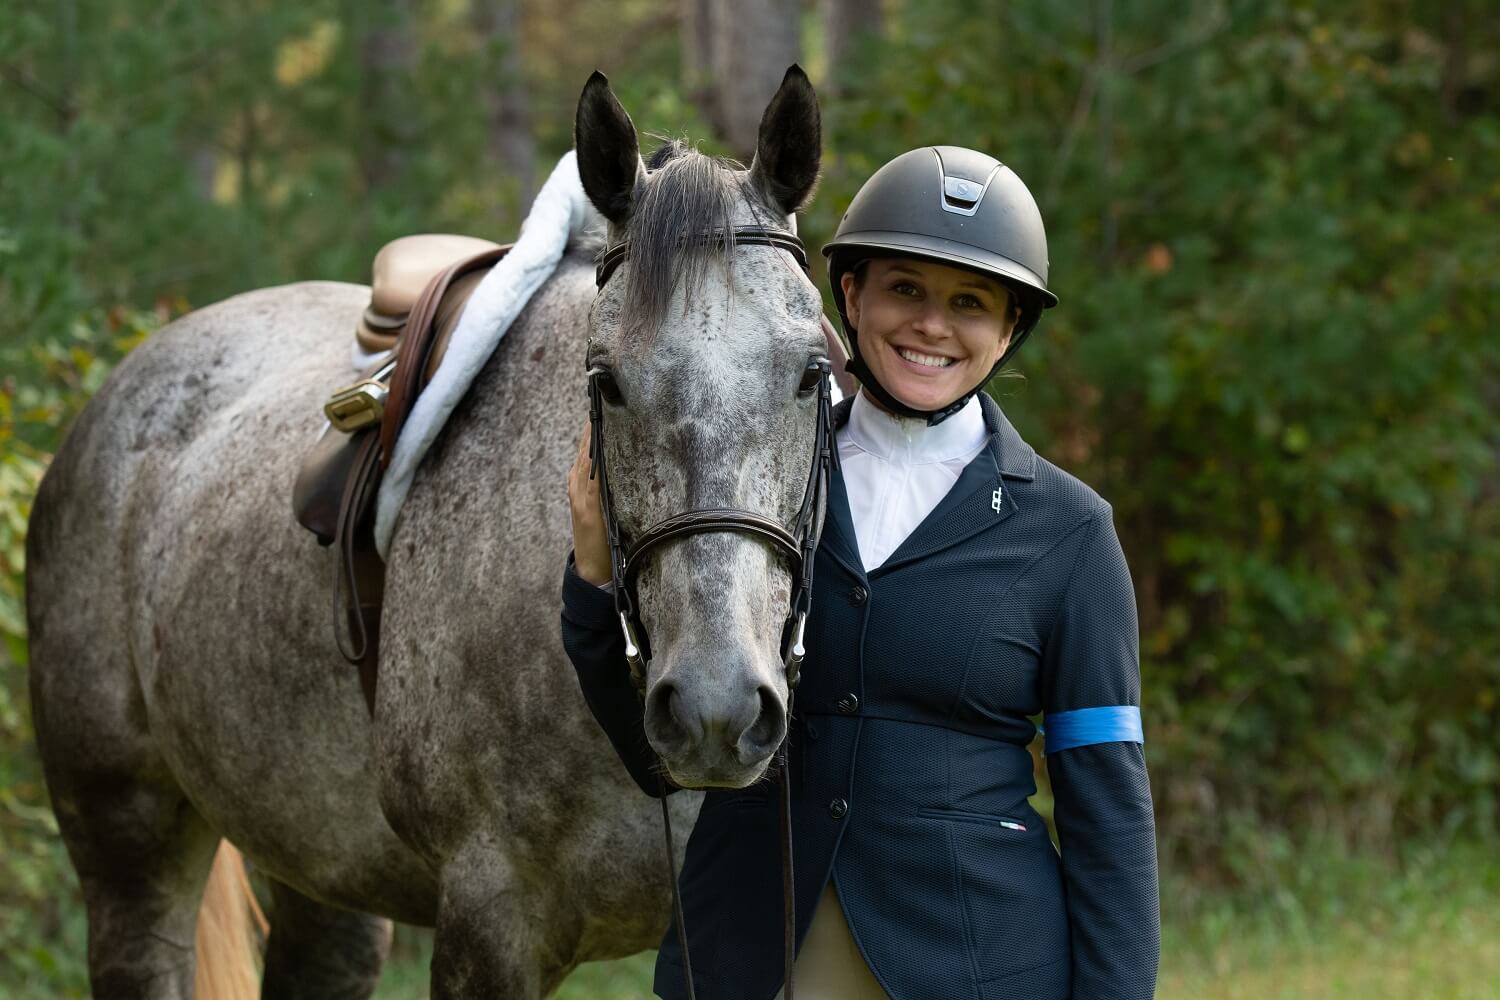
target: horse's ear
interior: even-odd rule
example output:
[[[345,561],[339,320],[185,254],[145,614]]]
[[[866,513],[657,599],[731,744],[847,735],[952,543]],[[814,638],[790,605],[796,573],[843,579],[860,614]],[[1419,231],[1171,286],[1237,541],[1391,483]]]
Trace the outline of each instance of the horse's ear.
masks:
[[[583,188],[595,207],[614,224],[623,226],[629,218],[636,186],[644,170],[639,154],[636,130],[630,118],[611,90],[607,78],[596,70],[585,84],[578,105],[575,123],[575,149]]]
[[[801,209],[809,200],[818,178],[821,154],[821,120],[816,95],[810,82],[800,66],[794,64],[788,69],[780,86],[764,113],[759,129],[758,144],[750,173],[751,179],[784,213],[791,214]]]

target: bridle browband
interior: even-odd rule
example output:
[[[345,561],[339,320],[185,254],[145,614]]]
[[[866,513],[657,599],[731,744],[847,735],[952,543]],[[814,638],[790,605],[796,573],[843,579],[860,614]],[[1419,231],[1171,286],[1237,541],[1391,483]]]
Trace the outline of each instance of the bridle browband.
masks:
[[[592,368],[588,371],[591,433],[590,478],[598,478],[602,513],[609,541],[615,606],[625,641],[625,655],[635,687],[644,698],[650,653],[644,626],[640,621],[636,583],[647,556],[659,545],[694,534],[738,531],[770,542],[790,559],[793,583],[783,641],[782,656],[788,690],[786,731],[790,731],[793,695],[805,656],[804,633],[810,604],[814,558],[819,539],[831,472],[838,464],[831,410],[831,362],[819,357],[817,431],[803,502],[791,529],[765,514],[733,508],[707,508],[676,513],[654,523],[627,547],[614,513],[603,447],[604,399],[601,385],[604,369]],[[793,1000],[792,972],[795,937],[790,811],[790,785],[786,770],[786,735],[775,753],[780,788],[784,909],[785,999]],[[806,273],[810,267],[803,243],[791,232],[759,226],[743,226],[730,231],[714,230],[688,237],[691,242],[735,248],[748,245],[772,247],[790,252]],[[675,915],[689,999],[695,998],[687,938],[679,894],[665,782],[658,774]],[[605,250],[596,269],[596,285],[600,290],[631,251],[627,240]]]
[[[810,274],[809,260],[804,245],[794,233],[761,226],[745,226],[726,231],[717,229],[689,237],[689,242],[704,245],[711,244],[726,245],[730,248],[749,245],[769,246],[787,251],[796,259],[803,271]],[[605,250],[599,259],[596,269],[596,287],[602,289],[617,268],[629,255],[629,241],[625,240]]]

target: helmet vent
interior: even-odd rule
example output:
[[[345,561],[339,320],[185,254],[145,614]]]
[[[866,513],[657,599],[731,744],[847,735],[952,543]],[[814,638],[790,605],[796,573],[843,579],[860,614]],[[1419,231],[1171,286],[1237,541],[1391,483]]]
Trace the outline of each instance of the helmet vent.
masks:
[[[982,182],[958,176],[948,175],[943,178],[942,208],[946,211],[971,217],[976,213],[994,175],[998,171],[998,167]]]

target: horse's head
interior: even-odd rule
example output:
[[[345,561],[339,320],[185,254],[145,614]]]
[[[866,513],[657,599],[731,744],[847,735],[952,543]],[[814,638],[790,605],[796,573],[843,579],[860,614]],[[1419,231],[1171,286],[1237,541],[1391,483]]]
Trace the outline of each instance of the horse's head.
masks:
[[[593,307],[588,365],[601,372],[604,453],[614,516],[627,543],[669,516],[718,507],[760,513],[792,531],[807,490],[817,428],[817,370],[808,364],[825,355],[819,292],[788,251],[768,245],[728,246],[702,236],[752,225],[794,232],[793,214],[809,197],[819,170],[820,130],[817,100],[804,74],[794,66],[765,111],[754,161],[748,170],[671,142],[642,162],[633,123],[599,73],[590,79],[579,102],[575,139],[583,189],[610,224],[609,245],[629,240],[629,255],[604,285]],[[788,691],[781,653],[792,583],[790,561],[775,544],[741,531],[714,531],[674,538],[650,549],[637,580],[638,610],[650,651],[645,710],[646,733],[675,781],[686,786],[745,786],[761,775],[786,732]]]

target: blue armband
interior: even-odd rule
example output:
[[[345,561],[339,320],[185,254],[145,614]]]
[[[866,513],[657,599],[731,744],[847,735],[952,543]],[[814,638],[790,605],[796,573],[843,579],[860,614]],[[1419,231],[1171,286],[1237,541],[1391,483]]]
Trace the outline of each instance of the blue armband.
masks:
[[[1044,716],[1044,754],[1095,744],[1110,742],[1144,742],[1140,710],[1138,706],[1103,706],[1053,713]]]

